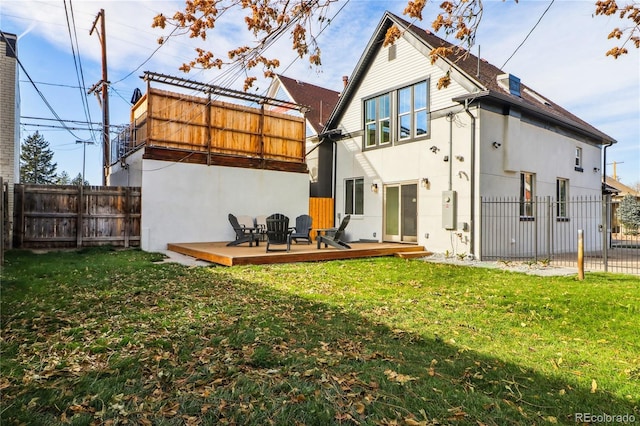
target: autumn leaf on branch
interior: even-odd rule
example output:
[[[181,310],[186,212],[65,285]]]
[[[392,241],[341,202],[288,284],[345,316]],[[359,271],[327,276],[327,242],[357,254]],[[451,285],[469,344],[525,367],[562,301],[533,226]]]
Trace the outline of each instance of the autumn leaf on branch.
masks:
[[[321,53],[314,30],[329,21],[326,14],[330,5],[339,0],[313,0],[294,2],[287,0],[186,0],[184,10],[176,12],[171,18],[161,13],[155,17],[151,26],[163,29],[170,25],[180,31],[175,35],[187,35],[191,38],[207,39],[207,34],[226,16],[233,20],[231,13],[224,13],[233,10],[241,10],[245,12],[244,21],[248,30],[254,37],[253,46],[244,46],[229,50],[226,55],[203,48],[196,48],[196,58],[181,65],[180,70],[187,73],[194,68],[206,69],[239,66],[246,75],[244,86],[245,91],[249,90],[257,78],[247,74],[252,69],[261,68],[264,76],[268,78],[274,75],[273,70],[279,67],[280,63],[279,59],[266,57],[264,53],[274,42],[287,35],[291,38],[291,46],[301,59],[306,57],[312,66],[321,66]],[[162,43],[167,40],[162,36],[158,41]]]
[[[184,10],[178,11],[171,16],[160,14],[154,17],[151,27],[164,29],[168,26],[175,27],[169,36],[159,37],[158,41],[161,45],[170,37],[186,35],[206,41],[210,31],[214,30],[222,18],[237,19],[230,11],[243,11],[246,28],[254,37],[253,45],[237,49],[232,49],[225,55],[203,48],[196,49],[196,58],[181,65],[180,70],[187,72],[194,68],[206,69],[238,66],[246,76],[244,88],[248,90],[257,79],[247,74],[256,68],[261,68],[264,77],[273,77],[274,71],[280,63],[277,59],[265,57],[265,51],[284,35],[290,36],[292,49],[301,58],[307,58],[311,66],[321,66],[321,52],[314,31],[328,24],[330,20],[327,16],[329,6],[340,0],[303,0],[295,2],[288,0],[185,0]],[[445,0],[439,6],[440,10],[431,23],[431,28],[455,39],[451,47],[436,49],[429,54],[432,64],[441,56],[455,62],[466,57],[475,42],[475,37],[484,12],[482,0]],[[616,16],[629,26],[616,28],[609,34],[609,38],[622,41],[621,45],[613,47],[605,54],[615,58],[628,53],[627,44],[640,48],[640,1],[629,1],[620,7],[615,0],[597,0],[595,15]],[[408,0],[403,14],[415,20],[420,20],[428,0]],[[392,26],[385,35],[384,46],[391,45],[403,35],[396,26]],[[451,78],[447,75],[437,83],[440,88],[448,87]]]
[[[616,59],[623,55],[628,54],[628,49],[624,46],[631,41],[636,48],[640,48],[640,2],[634,1],[623,6],[619,6],[615,0],[600,0],[596,2],[596,8],[595,15],[601,15],[605,16],[618,15],[619,19],[625,21],[630,21],[630,25],[622,29],[617,27],[612,30],[608,36],[608,39],[612,39],[623,40],[621,45],[615,46],[606,52],[605,56],[612,56]]]

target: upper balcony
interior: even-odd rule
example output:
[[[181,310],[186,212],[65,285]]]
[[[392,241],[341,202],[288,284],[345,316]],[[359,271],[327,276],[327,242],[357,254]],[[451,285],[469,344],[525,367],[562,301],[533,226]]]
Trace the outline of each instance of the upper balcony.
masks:
[[[143,158],[148,159],[237,167],[256,168],[307,173],[305,158],[305,119],[296,116],[272,111],[264,106],[274,105],[294,110],[304,110],[303,106],[280,100],[259,96],[184,79],[146,72],[144,78],[147,83],[147,92],[132,106],[130,127],[119,135],[112,143],[112,163],[144,147]],[[152,81],[170,84],[202,93],[203,97],[161,90],[151,87]],[[254,107],[221,101],[220,97],[240,99],[260,106]]]

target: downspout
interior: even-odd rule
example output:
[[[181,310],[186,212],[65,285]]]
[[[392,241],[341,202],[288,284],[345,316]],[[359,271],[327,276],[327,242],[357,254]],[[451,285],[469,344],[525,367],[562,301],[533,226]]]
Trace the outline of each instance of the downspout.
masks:
[[[610,147],[615,143],[613,142],[607,143],[609,144],[604,145],[603,155],[602,176],[602,183],[603,187],[602,187],[604,190],[604,185],[606,185],[606,170],[607,160],[606,162],[607,155],[606,157],[607,149]]]
[[[332,190],[332,196],[334,204],[334,226],[336,226],[336,221],[335,223],[336,217],[336,197],[337,175],[337,144],[335,141],[331,141],[333,152],[333,167]]]
[[[476,258],[475,247],[475,206],[476,202],[475,197],[475,178],[476,150],[476,140],[475,136],[476,132],[476,118],[469,110],[469,100],[465,99],[464,109],[471,119],[471,128],[470,141],[471,145],[470,184],[470,243],[469,248],[472,255]]]
[[[453,130],[453,124],[454,116],[452,112],[447,115],[449,123],[449,150],[448,161],[449,165],[448,182],[448,191],[452,191],[452,175],[453,163],[452,159],[453,147],[452,148],[453,142],[453,138],[452,134]]]
[[[604,197],[606,201],[603,208],[603,224],[602,228],[603,238],[603,257],[606,273],[608,269],[608,250],[611,243],[610,235],[612,228],[610,225],[612,224],[610,208],[612,209],[611,203],[610,201],[612,196],[608,195]],[[612,146],[614,141],[604,145],[603,156],[601,191],[603,197],[606,186],[606,167],[607,163],[606,158],[607,149]]]

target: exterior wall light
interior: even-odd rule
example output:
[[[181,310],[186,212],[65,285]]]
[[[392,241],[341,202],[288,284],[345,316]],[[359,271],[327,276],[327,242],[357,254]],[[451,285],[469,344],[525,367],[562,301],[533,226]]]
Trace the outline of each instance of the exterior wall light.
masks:
[[[371,186],[371,191],[375,193],[379,192],[378,191],[378,184],[376,183],[372,183]]]
[[[429,189],[430,185],[430,183],[429,179],[425,177],[421,179],[421,183],[424,188]]]
[[[493,143],[492,141],[492,146],[496,149],[498,149],[501,145],[502,144],[496,141],[494,141]]]

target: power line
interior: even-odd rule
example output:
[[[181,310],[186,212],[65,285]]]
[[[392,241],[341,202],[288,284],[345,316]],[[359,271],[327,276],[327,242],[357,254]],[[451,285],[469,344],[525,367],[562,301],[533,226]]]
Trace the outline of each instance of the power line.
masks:
[[[21,123],[21,125],[25,126],[42,128],[59,129],[70,131],[71,130],[80,130],[93,131],[93,129],[89,127],[70,127],[66,125],[50,125],[46,124],[26,123]]]
[[[15,57],[16,61],[28,79],[49,110],[51,111],[54,116],[71,135],[78,139],[81,139],[70,130],[64,123],[43,94],[36,85],[17,55],[17,53],[10,43],[6,43],[7,47],[12,51],[12,55]],[[0,34],[4,37],[6,37],[5,33],[0,30]]]
[[[69,85],[56,83],[42,82],[40,82],[36,81],[35,84],[42,85],[52,86],[56,87],[60,87],[76,89],[83,89],[79,86]],[[19,80],[20,82],[25,83],[29,83],[29,81],[27,80]]]
[[[500,68],[504,68],[506,65],[512,58],[516,53],[524,44],[535,29],[549,10],[555,0],[551,0],[551,1],[547,7],[533,27],[524,39],[511,55]]]
[[[86,118],[89,123],[92,121],[88,104],[85,96],[86,88],[80,54],[73,8],[71,0],[69,0],[69,5],[73,27],[73,32],[75,36],[75,46],[74,43],[74,39],[71,32],[71,24],[69,20],[69,13],[67,9],[67,2],[64,0],[64,6],[68,32],[71,44],[71,49],[74,62],[74,66],[76,71],[76,75],[80,89],[81,100]],[[95,139],[93,131],[90,136]],[[77,49],[77,55],[75,54]]]
[[[61,120],[49,118],[40,117],[26,116],[20,116],[21,119],[37,120],[50,121],[61,121],[67,123],[81,124],[94,125],[101,125],[101,123],[84,121],[82,120]]]
[[[116,81],[110,84],[113,85],[119,83],[126,79],[139,70],[143,66],[158,52],[160,48],[162,48],[171,37],[178,28],[179,27],[175,27],[167,37],[163,39],[163,42],[145,59],[142,63],[129,73],[123,77]]]

